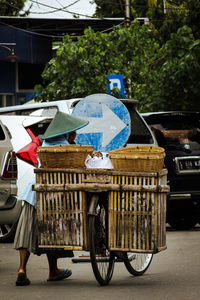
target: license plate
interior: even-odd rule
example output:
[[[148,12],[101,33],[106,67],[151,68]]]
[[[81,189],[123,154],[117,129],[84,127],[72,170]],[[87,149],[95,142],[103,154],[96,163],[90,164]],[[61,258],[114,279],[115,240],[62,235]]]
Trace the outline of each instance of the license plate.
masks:
[[[181,174],[190,173],[200,173],[200,158],[199,156],[195,156],[193,157],[179,157],[175,158],[176,163],[176,167],[177,173]]]

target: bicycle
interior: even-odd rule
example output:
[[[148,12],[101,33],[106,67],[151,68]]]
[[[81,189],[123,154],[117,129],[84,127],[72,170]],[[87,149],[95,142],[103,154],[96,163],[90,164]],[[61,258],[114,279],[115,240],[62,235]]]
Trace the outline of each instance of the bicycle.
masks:
[[[86,261],[91,262],[94,275],[98,283],[102,286],[108,285],[111,280],[113,274],[115,262],[123,262],[129,273],[135,276],[141,276],[147,271],[152,261],[153,255],[158,252],[166,249],[166,231],[165,227],[166,201],[166,194],[169,189],[166,183],[166,169],[159,172],[134,172],[107,170],[67,169],[35,169],[36,177],[36,183],[33,189],[37,191],[38,207],[38,217],[40,224],[40,247],[64,248],[66,250],[74,250],[89,251],[91,257]]]
[[[114,269],[114,265],[117,257],[119,261],[123,261],[127,269],[132,275],[136,276],[140,276],[144,274],[147,270],[152,262],[153,254],[125,252],[119,252],[109,251],[108,242],[108,210],[107,205],[108,201],[106,195],[98,194],[92,194],[91,201],[96,204],[95,210],[91,214],[89,211],[89,229],[90,251],[90,255],[92,268],[96,279],[100,285],[107,285],[110,281],[112,277]]]

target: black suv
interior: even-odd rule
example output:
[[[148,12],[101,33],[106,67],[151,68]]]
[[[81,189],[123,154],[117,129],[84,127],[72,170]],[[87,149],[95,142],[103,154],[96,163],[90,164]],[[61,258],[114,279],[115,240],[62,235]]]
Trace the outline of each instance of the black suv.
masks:
[[[142,115],[151,129],[155,136],[159,146],[163,147],[166,153],[165,162],[166,167],[168,170],[168,183],[170,186],[170,192],[167,201],[167,222],[175,229],[188,229],[193,227],[200,222],[200,112],[192,112],[176,111],[174,112],[162,112],[146,113]]]

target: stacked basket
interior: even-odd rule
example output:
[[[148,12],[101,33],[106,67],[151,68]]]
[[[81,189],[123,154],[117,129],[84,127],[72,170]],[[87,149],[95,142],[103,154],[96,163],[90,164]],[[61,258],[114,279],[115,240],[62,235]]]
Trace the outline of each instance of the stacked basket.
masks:
[[[165,150],[164,149],[160,147],[146,146],[137,146],[135,147],[127,147],[109,151],[109,159],[110,157],[112,163],[115,170],[139,171],[150,172],[157,172],[163,169],[164,163],[165,154]]]
[[[88,154],[89,154],[93,151],[93,147],[89,145],[56,145],[52,146],[40,147],[38,150],[38,156],[40,160],[42,168],[85,168],[85,160]]]

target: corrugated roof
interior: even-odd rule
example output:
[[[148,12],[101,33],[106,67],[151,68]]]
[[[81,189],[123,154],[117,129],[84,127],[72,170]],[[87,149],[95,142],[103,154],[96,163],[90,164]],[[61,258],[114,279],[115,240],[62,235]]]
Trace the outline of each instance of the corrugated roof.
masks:
[[[111,30],[113,26],[119,25],[124,22],[124,18],[106,18],[102,19],[94,18],[80,19],[82,18],[74,19],[55,19],[49,18],[51,19],[43,18],[16,17],[0,16],[0,24],[10,26],[16,27],[23,30],[27,30],[38,34],[42,34],[51,35],[56,37],[62,36],[66,34],[82,35],[86,28],[91,27],[95,31],[104,31]]]

